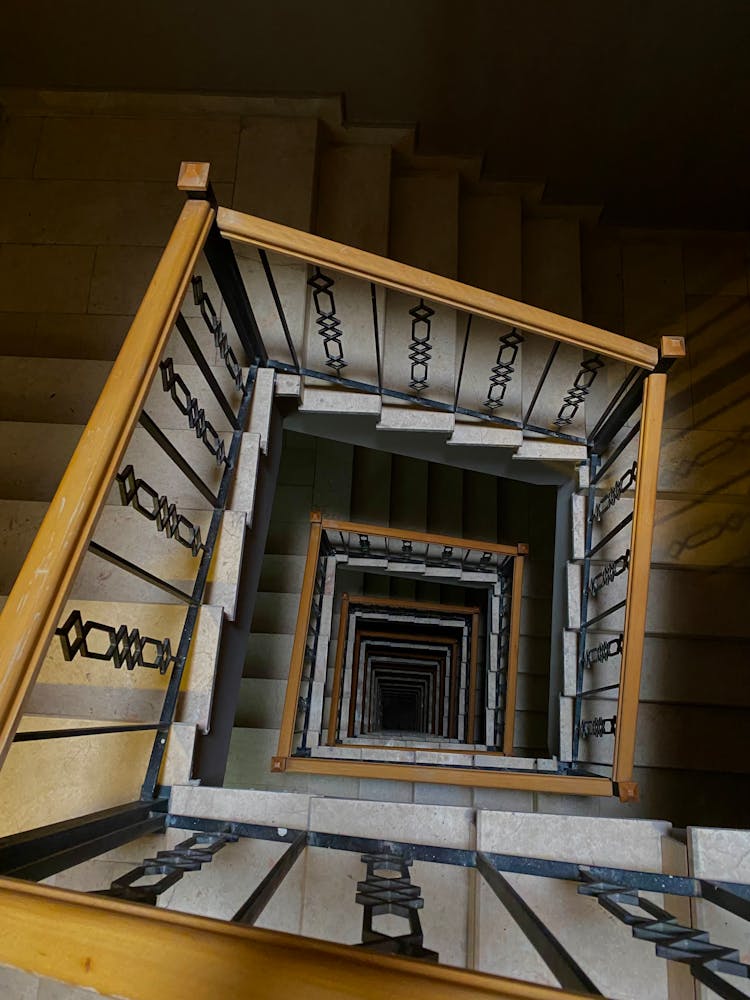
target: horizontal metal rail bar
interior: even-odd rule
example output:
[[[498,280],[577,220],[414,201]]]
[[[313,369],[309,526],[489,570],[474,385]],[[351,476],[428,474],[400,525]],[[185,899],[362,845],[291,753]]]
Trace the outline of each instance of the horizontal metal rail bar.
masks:
[[[188,604],[196,603],[191,595],[143,569],[117,553],[91,540],[89,544],[89,550],[109,562],[119,567]]]
[[[592,625],[625,606],[626,600],[624,599],[617,603],[596,616],[590,619],[579,627],[588,629]]]
[[[566,861],[489,852],[482,852],[489,863],[496,871],[549,878],[580,883],[583,870],[600,881],[615,883],[629,889],[687,897],[705,898],[715,902],[727,894],[726,903],[717,903],[744,917],[749,911],[745,907],[750,905],[750,885],[722,880],[707,880],[696,877],[595,865],[587,865]],[[306,846],[357,853],[391,853],[417,861],[469,868],[477,867],[477,851],[420,844],[409,842],[360,837],[307,830]],[[292,843],[305,831],[239,822],[233,822],[170,813],[166,818],[166,827],[210,833],[230,833],[244,838]]]
[[[132,732],[162,730],[166,731],[169,727],[158,723],[151,724],[141,724],[87,727],[66,729],[58,729],[16,732],[14,739],[15,743],[50,739]]]
[[[0,874],[17,878],[38,881],[88,860],[149,833],[162,831],[166,821],[167,799],[149,802],[138,801],[0,839]]]
[[[618,683],[585,690],[575,697],[582,698],[588,698],[594,695],[619,688],[619,683]]]

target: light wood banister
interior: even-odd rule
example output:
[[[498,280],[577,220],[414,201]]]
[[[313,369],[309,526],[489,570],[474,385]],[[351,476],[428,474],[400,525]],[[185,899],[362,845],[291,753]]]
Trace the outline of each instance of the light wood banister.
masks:
[[[365,1000],[383,997],[398,1000],[575,1000],[577,993],[453,967],[363,951],[352,947],[260,928],[4,878],[0,880],[0,963],[90,989],[107,996],[126,996],[134,1000],[160,1000],[183,995],[195,1000],[252,996],[256,1000],[276,1000],[280,997],[298,996],[307,1000]]]
[[[350,247],[273,222],[225,208],[218,210],[218,225],[222,235],[230,239],[251,244],[265,250],[333,269],[341,273],[408,294],[423,296],[433,302],[522,329],[531,333],[550,338],[652,371],[659,361],[659,353],[656,348],[611,332],[490,292],[361,250]]]
[[[506,678],[505,721],[503,733],[503,753],[509,756],[513,754],[514,744],[515,714],[517,694],[519,648],[524,563],[525,555],[518,555],[514,561],[513,568],[509,630],[508,657]]]
[[[277,754],[280,758],[291,754],[298,708],[300,686],[303,674],[306,645],[313,600],[322,532],[321,517],[320,512],[314,511],[311,515],[307,554],[289,672],[280,728]]]
[[[613,766],[613,781],[625,784],[632,782],[634,762],[637,720],[646,619],[661,439],[667,376],[656,372],[645,380],[638,453],[629,566],[627,582],[625,618]]]
[[[38,531],[0,617],[0,765],[7,754],[23,712],[24,703],[34,683],[110,489],[132,435],[189,282],[215,214],[208,201],[193,200],[185,204],[127,336]]]

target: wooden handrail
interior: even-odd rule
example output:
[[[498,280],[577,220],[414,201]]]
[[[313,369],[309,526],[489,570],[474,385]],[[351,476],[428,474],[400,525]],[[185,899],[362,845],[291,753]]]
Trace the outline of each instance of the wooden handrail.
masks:
[[[367,524],[335,519],[324,518],[322,524],[324,530],[348,532],[420,542],[426,544],[433,544],[513,556],[519,552],[519,545],[506,545],[444,535]]]
[[[408,294],[427,298],[431,301],[565,343],[649,370],[655,367],[659,359],[658,349],[648,345],[530,305],[364,251],[227,208],[219,208],[218,225],[223,236],[279,254],[336,270],[341,273]]]
[[[488,788],[498,788],[577,795],[613,796],[613,781],[608,778],[537,771],[515,771],[496,768],[458,768],[439,765],[396,763],[343,759],[291,756],[274,758],[274,770],[280,772],[330,775]]]
[[[303,672],[306,645],[313,599],[322,532],[321,513],[313,510],[310,519],[310,532],[296,627],[280,728],[277,754],[281,756],[291,755],[299,701],[299,693]]]
[[[185,203],[127,336],[38,531],[0,617],[0,765],[6,756],[23,712],[23,706],[37,676],[67,598],[148,393],[197,260],[216,214],[208,202],[195,200]]]
[[[509,631],[508,658],[506,684],[505,713],[505,722],[503,734],[503,753],[509,756],[513,755],[518,673],[523,576],[525,557],[521,554],[514,559],[513,569]]]
[[[638,707],[646,620],[662,427],[666,393],[666,374],[654,373],[645,380],[642,409],[633,513],[621,666],[613,765],[613,781],[625,785],[632,782],[634,762]]]
[[[337,644],[327,733],[327,745],[332,746],[336,743],[338,726],[338,709],[341,693],[341,687],[343,680],[343,667],[347,634],[348,618],[349,595],[345,593],[342,597],[339,614],[339,628],[337,638]]]
[[[481,610],[476,606],[453,605],[376,595],[349,595],[349,604],[354,605],[370,605],[380,607],[387,607],[395,609],[416,610],[454,614],[472,614]]]
[[[0,879],[0,963],[90,989],[108,996],[126,996],[134,1000],[155,1000],[188,995],[194,1000],[251,996],[257,1000],[276,1000],[281,996],[298,996],[307,1000],[365,1000],[383,997],[398,1000],[576,1000],[578,993],[457,968],[368,952],[351,947],[280,932],[5,878]]]

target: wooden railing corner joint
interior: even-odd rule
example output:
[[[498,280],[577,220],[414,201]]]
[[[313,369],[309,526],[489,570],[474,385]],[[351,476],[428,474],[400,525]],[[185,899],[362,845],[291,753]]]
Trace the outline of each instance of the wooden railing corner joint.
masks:
[[[639,786],[637,782],[631,781],[613,782],[613,793],[618,796],[620,801],[624,803],[634,803],[640,800]]]
[[[286,771],[287,757],[283,756],[273,756],[271,759],[271,772],[277,773]]]
[[[188,199],[208,200],[214,209],[218,209],[218,202],[209,178],[210,172],[210,163],[198,161],[181,161],[177,182],[177,189],[184,193]]]

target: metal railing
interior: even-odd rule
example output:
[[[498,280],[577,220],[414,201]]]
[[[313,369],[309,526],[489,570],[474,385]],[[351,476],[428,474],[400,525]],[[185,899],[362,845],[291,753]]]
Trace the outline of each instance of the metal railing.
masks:
[[[377,954],[377,991],[393,996],[498,996],[548,1000],[601,995],[602,957],[622,951],[628,929],[643,950],[683,970],[682,987],[691,991],[698,983],[725,1000],[744,998],[750,966],[737,948],[713,940],[683,904],[694,899],[712,903],[729,920],[750,920],[750,886],[742,883],[601,864],[528,855],[515,843],[511,854],[481,849],[471,849],[332,832],[169,813],[162,807],[149,818],[151,832],[180,831],[186,836],[173,847],[158,851],[89,896],[1,877],[22,872],[25,878],[49,877],[80,861],[83,843],[90,859],[108,848],[101,819],[86,817],[67,828],[35,831],[36,839],[10,838],[0,843],[0,960],[43,974],[80,981],[79,936],[83,934],[87,956],[85,985],[119,994],[129,994],[138,970],[122,960],[122,942],[139,941],[139,953],[150,971],[152,953],[158,981],[136,978],[139,996],[158,998],[171,980],[183,974],[188,940],[194,996],[207,998],[220,989],[232,996],[246,986],[245,956],[251,960],[256,991],[275,994],[281,981],[287,992],[295,985],[305,990],[313,980],[330,989],[328,974],[342,996],[370,996],[375,966],[362,961],[363,951]],[[534,956],[560,985],[559,989],[440,965],[433,922],[420,923],[419,911],[429,914],[437,885],[452,886],[455,881],[431,880],[431,891],[423,892],[410,878],[414,862],[477,873],[521,934]],[[342,879],[363,913],[358,943],[335,945],[252,929],[281,888],[289,893],[288,875],[308,848],[341,856],[360,855],[364,878],[353,885]],[[222,919],[212,921],[155,907],[160,897],[183,878],[200,880],[202,867],[238,841],[276,843],[284,849],[237,909],[235,903]],[[562,884],[575,886],[578,895],[591,900],[585,925],[572,939],[560,917],[560,894],[540,890]],[[375,928],[371,917],[385,908],[403,922]],[[387,955],[423,959],[418,963],[390,964]],[[261,956],[278,947],[285,949],[262,964]],[[46,946],[36,950],[28,943],[36,937]],[[335,888],[327,904],[336,908]],[[581,937],[597,942],[582,948]],[[30,936],[17,934],[22,923]],[[326,973],[326,956],[334,966]]]

